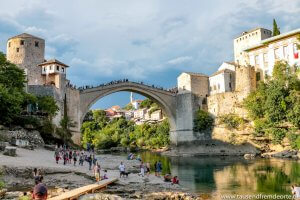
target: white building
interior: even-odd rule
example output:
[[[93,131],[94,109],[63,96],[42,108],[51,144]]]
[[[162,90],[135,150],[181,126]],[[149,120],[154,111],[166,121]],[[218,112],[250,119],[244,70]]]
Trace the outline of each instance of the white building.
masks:
[[[277,36],[262,40],[261,42],[243,50],[248,54],[249,60],[249,64],[256,67],[257,75],[257,79],[263,79],[267,76],[271,76],[273,71],[274,65],[276,61],[283,60],[287,61],[290,66],[296,65],[300,65],[299,52],[297,47],[297,43],[299,44],[298,38],[300,34],[300,28],[295,30],[291,31]]]
[[[162,119],[163,119],[162,110],[158,109],[160,110],[155,111],[152,113],[151,114],[151,120],[158,121]]]
[[[145,117],[145,113],[146,115],[147,109],[145,108],[143,109],[139,109],[134,111],[134,118],[139,119],[144,119]]]
[[[244,50],[254,45],[260,44],[259,43],[263,40],[272,37],[272,31],[269,30],[264,28],[257,28],[247,31],[245,31],[236,38],[234,40],[234,62],[241,65],[245,65],[247,64],[248,56],[246,52],[244,52]]]
[[[233,63],[225,62],[219,67],[218,71],[209,77],[209,87],[210,95],[216,94],[219,93],[234,91],[235,87],[235,64]]]

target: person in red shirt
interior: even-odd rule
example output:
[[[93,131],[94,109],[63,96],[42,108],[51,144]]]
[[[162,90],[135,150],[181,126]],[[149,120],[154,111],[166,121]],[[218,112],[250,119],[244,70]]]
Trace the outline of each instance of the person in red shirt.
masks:
[[[179,184],[179,180],[177,176],[174,176],[172,179],[172,184]]]

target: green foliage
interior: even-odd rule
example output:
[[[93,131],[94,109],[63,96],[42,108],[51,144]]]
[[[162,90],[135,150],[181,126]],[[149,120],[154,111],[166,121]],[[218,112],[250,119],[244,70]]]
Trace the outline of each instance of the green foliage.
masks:
[[[286,135],[286,131],[285,129],[272,127],[273,128],[271,128],[267,130],[267,134],[269,134],[272,138],[272,142],[275,144],[280,144],[282,140]]]
[[[26,101],[27,96],[24,91],[25,77],[24,71],[13,64],[7,61],[5,55],[0,51],[0,114],[1,112],[0,119],[0,124],[11,124],[20,113],[23,109]]]
[[[231,129],[235,129],[239,128],[239,126],[245,123],[245,120],[242,118],[234,114],[227,114],[220,117],[220,123],[221,123],[225,124],[227,128]]]
[[[129,103],[122,109],[127,110],[134,110],[134,108],[132,104],[130,103]]]
[[[284,61],[275,63],[272,78],[264,83],[261,82],[256,91],[252,92],[244,101],[244,105],[248,112],[250,117],[254,120],[255,132],[256,135],[267,135],[272,137],[274,143],[280,143],[283,138],[285,137],[286,133],[291,131],[291,129],[300,129],[300,81],[290,66]]]
[[[57,128],[56,132],[59,134],[64,141],[70,141],[71,139],[72,134],[71,133],[70,128],[73,127],[74,127],[74,123],[72,121],[68,116],[65,116],[61,119],[60,124],[60,128]]]
[[[273,36],[281,35],[280,34],[280,28],[278,27],[275,19],[273,19]]]
[[[265,119],[261,118],[262,119],[258,119],[254,120],[255,133],[258,137],[259,136],[265,135],[267,129],[270,128],[271,125],[270,122]]]
[[[196,114],[194,122],[194,131],[199,132],[206,130],[211,128],[213,124],[213,119],[209,114],[209,113],[204,111],[200,109],[199,109]]]
[[[5,184],[3,180],[2,179],[3,172],[1,168],[0,169],[0,190],[4,188],[5,186]]]
[[[141,108],[148,108],[148,109],[152,107],[158,107],[158,105],[150,99],[147,98],[141,102],[140,107]]]
[[[51,119],[54,117],[59,109],[59,107],[57,106],[55,101],[53,97],[49,96],[38,96],[37,99],[38,109],[43,112],[46,113],[49,117]]]
[[[85,148],[87,143],[92,143],[98,148],[103,149],[118,146],[128,147],[135,148],[133,147],[148,148],[157,148],[169,145],[169,125],[166,119],[159,124],[154,124],[152,125],[148,124],[136,125],[131,121],[127,121],[124,117],[116,118],[111,121],[109,121],[102,111],[92,111],[97,113],[97,117],[94,116],[94,121],[84,122],[81,129],[82,135],[82,143]]]
[[[295,134],[292,130],[291,133],[290,131],[287,135],[292,148],[295,149],[300,149],[300,135]]]

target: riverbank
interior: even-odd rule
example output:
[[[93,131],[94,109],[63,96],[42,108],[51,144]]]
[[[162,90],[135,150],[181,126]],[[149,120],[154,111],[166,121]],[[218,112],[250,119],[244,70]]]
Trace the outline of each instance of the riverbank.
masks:
[[[68,190],[83,186],[95,182],[93,172],[88,169],[88,163],[84,162],[84,166],[73,166],[73,164],[63,165],[61,160],[59,164],[55,164],[54,156],[54,152],[40,148],[32,151],[27,149],[17,148],[17,157],[11,157],[0,154],[0,165],[4,173],[4,181],[9,191],[25,191],[30,189],[33,185],[32,172],[33,168],[41,169],[42,173],[44,176],[44,183],[50,188],[60,189],[61,193],[64,189]],[[102,172],[107,169],[107,174],[109,178],[119,178],[117,183],[111,186],[105,191],[110,194],[116,194],[124,198],[143,199],[145,194],[148,194],[162,192],[184,192],[187,190],[177,185],[172,185],[169,183],[164,182],[162,177],[157,177],[152,174],[148,176],[142,177],[138,175],[139,169],[139,161],[133,160],[126,160],[126,156],[120,156],[105,154],[97,155],[97,158],[101,166]],[[125,178],[120,178],[118,167],[121,161],[126,165],[126,171],[130,172],[129,176]]]

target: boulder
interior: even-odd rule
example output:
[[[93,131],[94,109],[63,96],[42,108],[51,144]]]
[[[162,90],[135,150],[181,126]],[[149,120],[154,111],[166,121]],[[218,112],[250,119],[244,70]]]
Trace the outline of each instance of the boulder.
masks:
[[[7,146],[7,148],[6,146],[3,154],[9,156],[16,156],[17,155],[16,152],[17,148],[15,147]]]
[[[44,148],[51,151],[55,151],[56,149],[56,145],[44,145]]]
[[[29,141],[30,145],[38,146],[42,146],[44,145],[44,141],[40,135],[40,133],[39,132],[35,130],[31,131],[28,131],[22,128],[17,127],[12,130],[2,130],[2,133],[0,130],[0,134],[4,136],[2,137],[5,137],[7,141],[9,141],[14,144],[16,143],[16,139],[17,140]]]
[[[272,157],[279,158],[293,158],[293,156],[297,155],[297,151],[293,150],[286,150],[276,153],[272,154]]]
[[[254,159],[256,155],[254,154],[244,154],[244,158],[247,159]]]
[[[125,147],[113,147],[109,150],[112,152],[127,152],[127,148]]]
[[[7,191],[7,189],[3,189],[1,190],[0,188],[0,199],[4,197]]]

